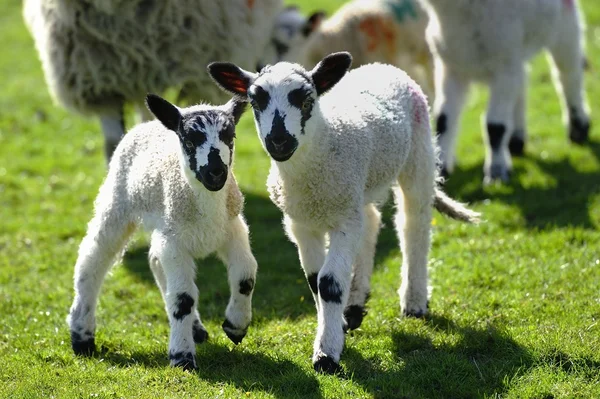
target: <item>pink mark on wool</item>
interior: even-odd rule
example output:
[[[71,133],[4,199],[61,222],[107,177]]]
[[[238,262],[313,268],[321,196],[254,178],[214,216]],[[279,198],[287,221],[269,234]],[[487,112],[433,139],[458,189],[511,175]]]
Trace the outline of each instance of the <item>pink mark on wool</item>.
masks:
[[[572,10],[574,7],[574,0],[563,0],[563,4],[567,7],[571,8]]]
[[[408,90],[411,95],[413,116],[413,120],[420,125],[424,123],[428,123],[428,104],[427,99],[420,87],[413,84],[409,84]]]

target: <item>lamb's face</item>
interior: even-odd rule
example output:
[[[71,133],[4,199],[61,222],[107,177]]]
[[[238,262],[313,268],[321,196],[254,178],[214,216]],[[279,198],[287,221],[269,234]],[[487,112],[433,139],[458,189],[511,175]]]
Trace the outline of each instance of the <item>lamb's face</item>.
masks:
[[[297,65],[286,63],[279,63],[263,69],[248,90],[248,96],[254,112],[256,127],[260,138],[266,150],[274,160],[281,162],[288,161],[301,144],[307,139],[306,126],[311,119],[317,98],[317,93],[309,73]]]
[[[232,163],[235,132],[235,124],[233,118],[228,114],[219,110],[204,110],[182,115],[181,125],[177,133],[179,137],[184,160],[197,179],[210,191],[218,191],[224,186],[228,175],[228,169]]]

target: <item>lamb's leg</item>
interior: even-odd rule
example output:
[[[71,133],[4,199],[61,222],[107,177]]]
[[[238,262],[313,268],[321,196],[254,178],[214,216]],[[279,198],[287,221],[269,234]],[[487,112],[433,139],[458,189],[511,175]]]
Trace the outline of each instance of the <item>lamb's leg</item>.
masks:
[[[461,79],[445,67],[443,63],[440,59],[435,59],[435,92],[434,113],[436,134],[440,150],[440,158],[442,162],[442,175],[446,177],[453,172],[455,160],[454,157],[456,137],[458,132],[460,116],[465,100],[469,85],[469,83]]]
[[[516,156],[520,156],[524,155],[524,148],[527,137],[526,122],[526,97],[527,87],[524,83],[516,100],[513,117],[513,129],[509,144],[509,150],[511,155]]]
[[[420,317],[427,313],[428,307],[428,276],[427,267],[431,236],[431,223],[434,193],[435,165],[433,151],[430,144],[424,141],[419,145],[415,145],[413,149],[412,158],[408,160],[409,166],[405,167],[404,173],[400,175],[398,180],[400,187],[394,188],[394,196],[396,203],[395,225],[399,240],[403,259],[401,270],[401,284],[398,290],[402,315]]]
[[[100,289],[106,275],[112,264],[124,247],[135,228],[134,223],[128,223],[113,215],[96,215],[88,225],[88,230],[79,248],[78,258],[75,267],[74,279],[75,297],[69,313],[68,321],[70,328],[72,350],[79,355],[89,355],[95,351],[95,313]]]
[[[236,344],[240,343],[246,334],[252,315],[252,296],[256,279],[257,263],[251,251],[248,234],[248,228],[242,216],[238,216],[230,222],[228,235],[225,246],[218,252],[219,256],[227,266],[230,291],[230,299],[226,311],[226,317],[222,327],[229,338]]]
[[[484,169],[484,183],[487,184],[497,180],[505,182],[509,180],[512,164],[508,146],[513,127],[514,111],[525,80],[525,72],[523,63],[519,62],[512,67],[498,73],[490,82],[490,97],[486,119],[486,129],[487,135],[483,138],[487,141]]]
[[[560,31],[556,36],[556,42],[549,48],[554,65],[552,69],[554,82],[558,92],[562,94],[563,119],[568,122],[570,140],[575,143],[582,143],[588,140],[590,121],[588,107],[586,103],[584,89],[584,66],[585,62],[583,37],[577,11],[574,7],[570,9],[565,11],[564,17],[559,27]]]
[[[318,275],[319,310],[318,315],[318,326],[316,338],[314,343],[313,364],[316,371],[327,373],[335,373],[341,371],[339,360],[344,346],[343,313],[349,295],[351,279],[352,265],[362,241],[364,218],[362,208],[358,208],[354,215],[336,229],[329,231],[330,244],[324,265]]]
[[[125,133],[123,110],[122,106],[113,111],[104,113],[99,116],[104,137],[104,148],[106,161],[109,162],[115,149]]]
[[[344,316],[347,324],[347,328],[351,330],[357,328],[361,325],[364,315],[366,315],[365,306],[369,296],[370,290],[370,280],[373,269],[376,243],[381,221],[381,216],[374,204],[370,204],[365,207],[365,214],[366,220],[364,233],[362,237],[362,244],[353,266],[353,274],[348,302],[344,312]]]
[[[165,274],[161,264],[157,255],[151,251],[148,258],[150,267],[161,293],[165,306],[167,306],[166,295],[167,284]],[[194,318],[192,326],[193,332],[193,338],[196,343],[204,343],[209,337],[209,335],[202,323],[197,308],[194,308]],[[168,308],[166,308],[167,314],[168,314]]]
[[[195,272],[194,260],[190,254],[180,248],[165,235],[156,232],[152,234],[151,245],[151,252],[155,254],[164,271],[166,283],[165,295],[167,312],[170,323],[169,357],[171,365],[181,367],[187,370],[196,369],[195,352],[195,344],[193,336],[193,325],[195,318],[193,311],[197,303],[198,297],[198,290],[194,282]]]
[[[286,231],[291,240],[297,245],[301,264],[311,290],[317,311],[319,311],[318,290],[317,284],[318,274],[324,263],[325,259],[325,238],[324,233],[312,230],[308,227],[298,223],[294,223],[292,219],[285,215],[284,222]]]

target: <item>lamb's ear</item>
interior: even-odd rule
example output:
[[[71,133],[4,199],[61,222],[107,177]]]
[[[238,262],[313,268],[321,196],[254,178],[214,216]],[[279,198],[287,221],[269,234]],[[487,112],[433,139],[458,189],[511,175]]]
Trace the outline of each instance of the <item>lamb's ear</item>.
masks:
[[[327,55],[319,62],[310,73],[311,75],[319,96],[326,92],[339,82],[349,69],[352,63],[352,56],[347,52],[338,52]]]
[[[246,98],[248,89],[256,77],[256,74],[246,71],[231,63],[223,62],[213,62],[208,65],[207,70],[212,79],[223,89],[233,94]]]
[[[247,107],[248,103],[245,99],[241,99],[238,97],[234,97],[226,103],[224,107],[226,108],[226,112],[231,113],[234,118],[234,123],[235,121],[236,126]]]
[[[301,31],[304,37],[308,37],[312,33],[319,27],[326,16],[326,13],[321,10],[312,13],[303,26]]]
[[[165,127],[177,133],[181,119],[181,114],[178,108],[163,98],[155,94],[148,94],[146,97],[146,105],[147,107]]]

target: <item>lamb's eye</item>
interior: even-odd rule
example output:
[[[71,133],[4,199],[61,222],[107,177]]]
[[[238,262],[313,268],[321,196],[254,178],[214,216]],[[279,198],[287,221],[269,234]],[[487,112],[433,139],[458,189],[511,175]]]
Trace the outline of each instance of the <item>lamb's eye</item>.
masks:
[[[250,99],[250,104],[253,109],[257,109],[258,108],[258,104],[255,99]]]
[[[311,103],[311,98],[309,97],[302,102],[302,106],[301,107],[302,111],[308,111],[310,109]]]
[[[194,144],[193,142],[189,140],[185,140],[184,144],[188,149],[192,149],[194,148]]]

